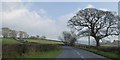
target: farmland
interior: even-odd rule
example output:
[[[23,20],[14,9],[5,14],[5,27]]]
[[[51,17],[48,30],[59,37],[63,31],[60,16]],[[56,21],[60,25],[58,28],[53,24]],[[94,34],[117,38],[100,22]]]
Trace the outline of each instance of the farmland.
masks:
[[[64,44],[62,42],[54,41],[46,40],[42,40],[30,39],[25,39],[22,41],[26,41],[30,43],[32,42],[36,43],[45,44]],[[15,44],[20,43],[20,40],[18,40],[10,38],[2,38],[4,39],[0,39],[0,41],[4,44]]]
[[[2,38],[2,43],[5,44],[14,44],[21,43],[16,40],[12,38]]]
[[[25,39],[25,41],[37,43],[46,44],[64,44],[61,42],[55,41],[45,40],[41,40],[29,39]]]

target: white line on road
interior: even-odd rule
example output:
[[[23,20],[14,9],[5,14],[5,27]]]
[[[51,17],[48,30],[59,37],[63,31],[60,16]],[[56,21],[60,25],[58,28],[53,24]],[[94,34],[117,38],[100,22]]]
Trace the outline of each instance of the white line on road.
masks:
[[[79,55],[81,55],[77,50],[73,50]]]
[[[76,50],[73,50],[79,55],[81,55],[81,58],[85,60],[83,56]]]
[[[81,56],[83,60],[84,59],[85,60],[83,56]]]
[[[83,56],[80,57],[85,58]]]

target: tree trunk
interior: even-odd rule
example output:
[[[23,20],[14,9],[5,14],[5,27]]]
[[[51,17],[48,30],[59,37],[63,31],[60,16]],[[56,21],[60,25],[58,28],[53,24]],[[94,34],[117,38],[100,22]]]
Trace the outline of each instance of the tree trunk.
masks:
[[[2,37],[5,38],[5,36]]]
[[[100,45],[99,40],[101,39],[96,38],[96,46],[99,47]]]

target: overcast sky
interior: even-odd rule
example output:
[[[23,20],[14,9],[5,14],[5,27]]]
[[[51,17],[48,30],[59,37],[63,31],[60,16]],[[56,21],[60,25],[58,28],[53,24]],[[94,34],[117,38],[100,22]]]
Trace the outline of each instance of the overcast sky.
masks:
[[[95,8],[103,10],[118,11],[117,2],[101,2],[103,3],[97,2],[6,2],[2,3],[2,10],[0,10],[1,14],[0,12],[0,16],[2,15],[2,27],[9,27],[10,29],[14,29],[18,31],[21,30],[26,32],[30,35],[38,35],[42,36],[44,35],[48,38],[53,39],[57,39],[59,35],[60,36],[63,31],[68,30],[70,29],[68,28],[67,27],[67,21],[79,11],[79,10],[87,8]]]
[[[0,1],[7,2],[118,2],[120,0],[2,0]]]

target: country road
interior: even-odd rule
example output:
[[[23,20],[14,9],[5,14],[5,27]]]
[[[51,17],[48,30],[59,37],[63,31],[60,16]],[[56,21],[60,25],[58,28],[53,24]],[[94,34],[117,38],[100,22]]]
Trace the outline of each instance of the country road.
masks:
[[[58,56],[56,60],[112,60],[107,58],[106,58],[102,56],[95,54],[91,52],[90,52],[80,49],[67,46],[63,46],[63,50],[64,49],[62,53]]]

